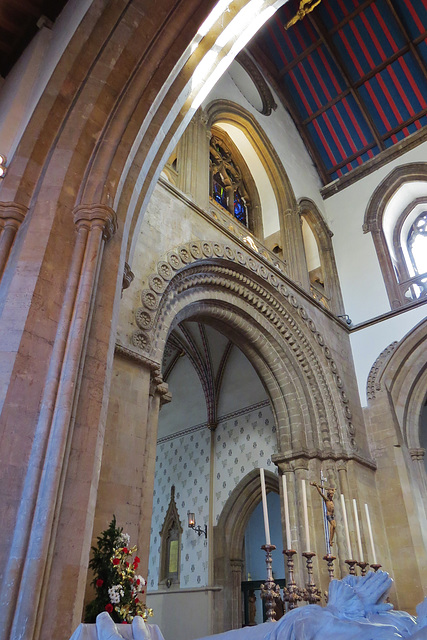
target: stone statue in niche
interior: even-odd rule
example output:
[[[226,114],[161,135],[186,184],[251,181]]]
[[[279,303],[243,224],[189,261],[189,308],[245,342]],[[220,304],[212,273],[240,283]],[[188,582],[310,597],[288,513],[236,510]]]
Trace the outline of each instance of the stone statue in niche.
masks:
[[[333,500],[335,492],[335,488],[323,488],[319,486],[317,482],[310,482],[310,485],[316,487],[319,494],[322,498],[325,504],[326,508],[326,518],[328,522],[329,532],[329,543],[332,548],[335,533],[336,529],[336,524],[334,512],[334,504]]]

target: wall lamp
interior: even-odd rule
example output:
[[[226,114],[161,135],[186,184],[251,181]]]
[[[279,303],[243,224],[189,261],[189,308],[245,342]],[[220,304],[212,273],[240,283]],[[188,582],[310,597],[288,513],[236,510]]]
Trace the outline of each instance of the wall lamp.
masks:
[[[204,534],[205,538],[207,538],[207,524],[206,526],[205,524],[203,529],[202,529],[199,524],[196,528],[195,518],[195,514],[188,511],[187,513],[188,519],[188,527],[194,530],[198,535],[199,536],[203,534]]]
[[[347,314],[342,314],[344,315],[339,315],[336,317],[343,319],[348,326],[350,326],[352,324],[352,320],[350,318]]]

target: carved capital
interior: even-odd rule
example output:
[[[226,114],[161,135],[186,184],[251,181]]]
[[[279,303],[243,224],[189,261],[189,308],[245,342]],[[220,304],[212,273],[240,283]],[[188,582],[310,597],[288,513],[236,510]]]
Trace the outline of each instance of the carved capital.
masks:
[[[409,452],[412,459],[412,460],[417,461],[422,461],[424,458],[426,450],[423,448],[413,448],[409,450]]]
[[[0,202],[0,228],[12,227],[17,231],[20,225],[23,221],[28,210],[26,206],[13,202]]]
[[[129,264],[125,262],[123,276],[122,287],[122,291],[128,288],[134,279],[134,274],[131,270]]]
[[[80,205],[75,208],[73,213],[74,217],[74,221],[78,230],[83,227],[88,229],[97,228],[102,229],[102,234],[105,241],[107,241],[113,236],[117,229],[117,219],[116,214],[112,208],[102,204],[94,204],[90,205]]]

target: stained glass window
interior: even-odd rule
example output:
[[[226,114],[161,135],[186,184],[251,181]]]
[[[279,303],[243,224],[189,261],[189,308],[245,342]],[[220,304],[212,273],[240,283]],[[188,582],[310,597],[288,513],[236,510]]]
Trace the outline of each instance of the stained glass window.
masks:
[[[232,143],[228,141],[227,143],[218,136],[216,131],[210,142],[210,175],[211,179],[210,190],[210,195],[214,200],[231,214],[242,224],[248,227],[249,207],[249,199],[243,178],[241,169],[236,161],[234,156],[238,154],[232,147]]]
[[[245,202],[240,194],[239,189],[236,189],[234,193],[234,214],[237,219],[243,224],[247,227],[247,214]]]

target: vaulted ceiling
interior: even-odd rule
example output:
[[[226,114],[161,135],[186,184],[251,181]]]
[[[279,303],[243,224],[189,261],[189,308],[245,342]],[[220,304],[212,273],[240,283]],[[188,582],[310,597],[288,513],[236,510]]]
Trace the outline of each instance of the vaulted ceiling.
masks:
[[[420,132],[427,123],[427,0],[323,0],[305,17],[287,29],[285,27],[298,10],[300,0],[289,0],[273,17],[258,34],[250,46],[250,50],[270,76],[292,116],[312,156],[324,185],[350,172],[383,151]]]

